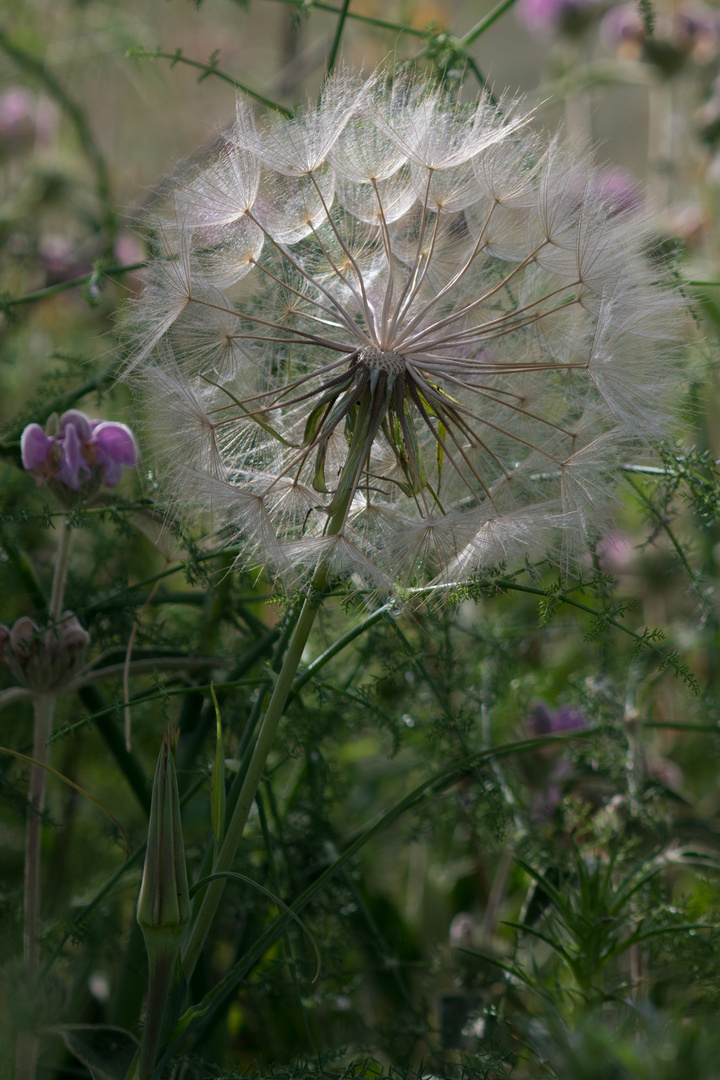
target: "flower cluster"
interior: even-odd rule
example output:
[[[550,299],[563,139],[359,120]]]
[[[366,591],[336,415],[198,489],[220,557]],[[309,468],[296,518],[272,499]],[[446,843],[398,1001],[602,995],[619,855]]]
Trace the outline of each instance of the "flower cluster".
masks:
[[[702,3],[685,2],[678,5],[672,12],[661,15],[652,37],[648,36],[646,25],[637,6],[628,4],[613,8],[604,18],[601,27],[601,37],[624,59],[643,59],[653,64],[660,73],[669,77],[676,75],[688,60],[701,66],[707,65],[717,57],[720,40],[720,18],[716,10]]]
[[[133,308],[130,370],[134,373],[168,489],[180,508],[210,509],[220,515],[247,555],[285,575],[311,571],[321,562],[383,589],[392,581],[443,586],[505,559],[583,544],[609,514],[619,461],[667,428],[678,387],[685,302],[662,278],[662,266],[652,258],[651,232],[645,217],[608,192],[585,155],[533,133],[519,108],[483,97],[459,104],[434,84],[415,76],[360,78],[345,72],[328,79],[320,102],[289,118],[256,115],[241,99],[235,124],[203,160],[186,169],[165,187],[172,199],[152,223],[156,246],[143,296]]]
[[[605,0],[519,0],[516,6],[516,15],[519,21],[523,23],[532,34],[548,37],[556,33],[564,34],[572,37],[579,36],[592,25],[608,6]]]
[[[37,693],[47,693],[57,689],[69,680],[82,664],[91,637],[70,611],[64,613],[58,622],[42,629],[28,616],[20,617],[11,628],[0,624],[0,662],[10,670],[20,684]]]
[[[551,818],[562,799],[568,785],[573,776],[573,768],[562,747],[551,742],[547,747],[537,747],[523,762],[526,782],[529,786],[532,797],[530,812],[531,819],[540,822]],[[525,720],[525,725],[532,736],[557,735],[573,731],[582,731],[588,729],[588,720],[580,710],[571,705],[562,705],[556,709],[551,709],[543,702],[537,701],[532,704],[530,713]]]
[[[103,485],[111,489],[119,483],[123,466],[136,466],[138,458],[136,441],[130,429],[122,423],[88,419],[82,411],[71,409],[58,418],[55,414],[49,419],[45,430],[34,422],[24,429],[21,439],[21,453],[23,466],[34,474],[38,483],[53,482],[54,491],[59,492],[58,485],[75,493],[90,494]]]

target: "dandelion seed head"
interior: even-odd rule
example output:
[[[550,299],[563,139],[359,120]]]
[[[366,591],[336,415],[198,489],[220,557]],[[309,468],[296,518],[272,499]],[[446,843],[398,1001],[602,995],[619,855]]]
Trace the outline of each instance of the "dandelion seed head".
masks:
[[[166,186],[168,204],[154,225],[156,244],[146,291],[132,309],[130,371],[138,388],[167,491],[179,510],[213,513],[251,564],[264,563],[276,573],[300,579],[322,562],[378,590],[397,582],[439,586],[469,577],[490,564],[544,554],[566,558],[607,528],[620,462],[671,428],[681,383],[686,304],[651,257],[652,226],[637,206],[616,198],[584,152],[532,132],[520,106],[484,96],[463,104],[418,75],[360,77],[344,71],[328,80],[318,105],[309,105],[292,118],[260,117],[242,100],[234,126],[201,162]]]

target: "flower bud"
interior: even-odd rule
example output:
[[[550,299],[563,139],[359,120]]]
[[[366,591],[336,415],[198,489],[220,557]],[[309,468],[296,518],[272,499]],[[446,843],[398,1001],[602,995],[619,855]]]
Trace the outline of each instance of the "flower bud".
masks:
[[[179,942],[182,930],[190,919],[190,905],[183,839],[178,787],[174,757],[176,737],[171,731],[164,735],[154,778],[145,863],[137,911],[137,920],[143,931],[149,955],[152,947],[151,939],[155,936]]]
[[[65,611],[57,623],[51,623],[43,630],[28,616],[20,617],[11,628],[0,626],[0,662],[10,670],[19,683],[35,693],[47,693],[56,691],[71,679],[83,663],[90,636],[71,611]]]
[[[164,1019],[169,999],[181,990],[182,976],[179,955],[182,932],[191,915],[175,759],[176,733],[170,728],[164,735],[154,778],[145,863],[137,910],[137,920],[142,930],[147,952],[149,981],[145,1024],[141,1052],[137,1072],[138,1080],[149,1080],[153,1075],[158,1046],[163,1032]]]

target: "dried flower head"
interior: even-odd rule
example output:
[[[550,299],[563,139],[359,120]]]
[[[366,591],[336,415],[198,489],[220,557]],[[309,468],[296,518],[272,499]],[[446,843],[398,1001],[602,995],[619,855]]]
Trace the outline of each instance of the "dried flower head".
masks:
[[[620,459],[665,429],[678,383],[678,344],[683,328],[683,303],[648,255],[648,222],[605,191],[589,161],[556,140],[542,142],[517,106],[483,97],[459,104],[431,82],[413,76],[358,78],[343,72],[327,81],[320,103],[289,118],[258,116],[241,99],[235,124],[202,162],[182,172],[171,187],[171,208],[155,222],[155,250],[145,291],[132,316],[134,370],[168,487],[180,508],[208,508],[220,513],[248,557],[282,573],[309,572],[321,561],[376,585],[464,580],[485,565],[587,539],[608,512]]]

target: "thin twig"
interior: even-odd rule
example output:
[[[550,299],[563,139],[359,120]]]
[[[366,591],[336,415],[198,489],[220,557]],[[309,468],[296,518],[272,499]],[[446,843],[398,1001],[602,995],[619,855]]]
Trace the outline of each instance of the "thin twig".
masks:
[[[84,152],[96,175],[96,191],[104,212],[104,223],[107,229],[109,241],[113,238],[117,230],[116,216],[112,207],[110,182],[107,166],[92,133],[84,111],[65,90],[43,63],[12,42],[0,28],[0,48],[21,67],[42,82],[53,98],[57,101],[72,123]]]
[[[106,268],[96,268],[89,273],[76,278],[49,286],[17,298],[3,299],[0,305],[0,309],[8,309],[42,300],[83,285],[101,276],[109,277],[142,269],[147,266],[147,262],[139,262],[122,266],[113,265]]]
[[[338,22],[335,35],[328,60],[326,69],[328,76],[332,71],[336,61],[349,8],[350,0],[344,0],[339,16]]]
[[[170,61],[172,66],[179,62],[203,72],[202,78],[215,76],[268,107],[289,117],[293,115],[291,111],[252,89],[216,67],[214,63],[206,64],[184,56],[181,49],[177,49],[174,53],[167,53],[160,50],[131,49],[127,56],[150,59],[166,59]]]

